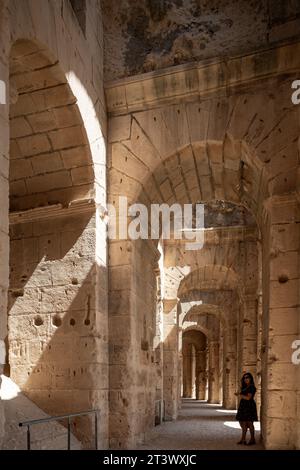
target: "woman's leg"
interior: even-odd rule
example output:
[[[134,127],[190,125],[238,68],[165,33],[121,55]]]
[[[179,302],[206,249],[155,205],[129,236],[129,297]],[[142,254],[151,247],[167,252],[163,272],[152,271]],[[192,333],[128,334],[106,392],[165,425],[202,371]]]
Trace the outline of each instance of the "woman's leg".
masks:
[[[241,427],[242,431],[242,435],[241,440],[237,443],[241,444],[245,443],[246,439],[247,427],[247,423],[244,421],[240,421],[239,423]]]
[[[249,442],[251,443],[255,443],[255,431],[253,422],[249,421],[248,424],[248,426],[250,431],[250,435],[251,437]]]

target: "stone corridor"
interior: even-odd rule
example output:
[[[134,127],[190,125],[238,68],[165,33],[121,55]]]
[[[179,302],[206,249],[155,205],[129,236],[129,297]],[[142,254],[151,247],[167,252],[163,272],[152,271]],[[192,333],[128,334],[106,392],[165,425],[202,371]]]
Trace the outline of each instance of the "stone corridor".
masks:
[[[245,446],[236,444],[240,439],[241,432],[238,423],[235,419],[235,410],[224,410],[220,405],[214,404],[209,404],[204,401],[183,399],[182,404],[177,421],[164,422],[162,425],[156,426],[144,443],[137,448],[143,450],[147,449],[180,450],[180,449],[195,450],[261,450],[263,447],[260,441],[260,428],[259,423],[255,423],[256,437],[256,445],[250,446]],[[249,433],[247,437],[249,440]]]

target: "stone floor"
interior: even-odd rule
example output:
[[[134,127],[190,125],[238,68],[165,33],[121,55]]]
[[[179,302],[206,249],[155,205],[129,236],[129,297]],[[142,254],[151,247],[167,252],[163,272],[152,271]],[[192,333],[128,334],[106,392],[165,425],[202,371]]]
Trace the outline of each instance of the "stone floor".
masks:
[[[260,441],[260,428],[259,423],[255,423],[256,435],[256,440],[258,444],[251,446],[244,446],[236,444],[240,438],[241,433],[239,424],[235,419],[235,410],[224,410],[218,405],[208,404],[202,401],[190,400],[184,399],[181,410],[177,421],[165,422],[161,425],[155,427],[150,436],[143,445],[137,447],[140,449],[151,449],[174,450],[186,449],[189,450],[251,450],[264,449]]]

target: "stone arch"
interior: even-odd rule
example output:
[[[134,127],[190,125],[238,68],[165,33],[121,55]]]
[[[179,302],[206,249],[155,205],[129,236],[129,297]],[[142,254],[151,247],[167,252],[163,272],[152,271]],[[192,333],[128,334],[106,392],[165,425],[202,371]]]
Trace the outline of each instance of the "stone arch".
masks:
[[[94,199],[95,178],[92,157],[84,124],[78,108],[77,101],[70,88],[65,75],[56,59],[46,48],[37,41],[31,41],[24,39],[19,39],[11,46],[10,65],[10,94],[11,98],[10,115],[10,201],[11,211],[21,211],[54,204],[60,204],[65,207],[74,201]]]
[[[183,397],[187,397],[199,399],[205,399],[206,391],[206,361],[207,339],[206,335],[199,329],[194,328],[183,331],[182,346],[182,350],[181,354],[182,358],[182,381]]]
[[[207,265],[191,272],[181,280],[178,290],[178,297],[182,298],[186,292],[193,290],[214,290],[218,289],[223,290],[237,290],[242,293],[242,287],[240,278],[232,268],[226,266],[216,265]]]

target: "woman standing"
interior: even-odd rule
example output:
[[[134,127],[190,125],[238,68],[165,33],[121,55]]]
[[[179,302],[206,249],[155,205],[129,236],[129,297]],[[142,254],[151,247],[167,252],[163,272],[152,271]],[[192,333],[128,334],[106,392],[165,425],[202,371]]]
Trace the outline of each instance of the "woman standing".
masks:
[[[237,444],[242,444],[251,445],[255,444],[255,433],[254,426],[253,422],[258,420],[256,404],[254,397],[256,392],[256,388],[254,383],[253,376],[249,373],[245,373],[241,380],[241,391],[235,395],[240,396],[240,401],[236,418],[238,420],[242,430],[242,435],[241,439]],[[251,430],[250,431],[250,440],[246,443],[246,437],[247,429]]]

